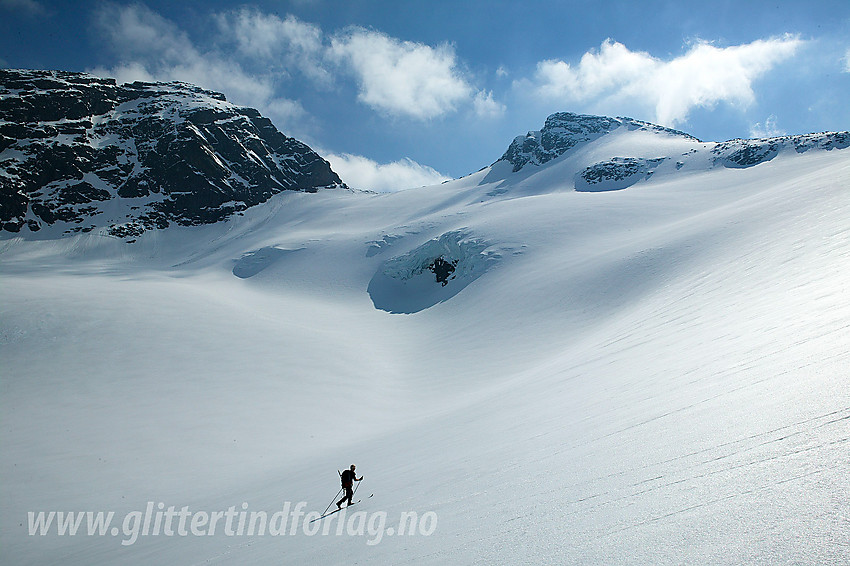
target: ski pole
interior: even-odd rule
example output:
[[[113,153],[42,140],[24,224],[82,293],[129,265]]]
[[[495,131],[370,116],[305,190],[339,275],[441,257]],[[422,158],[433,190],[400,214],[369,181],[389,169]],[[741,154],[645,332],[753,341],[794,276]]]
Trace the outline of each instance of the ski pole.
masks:
[[[357,485],[355,486],[353,491],[352,494],[352,498],[356,495],[356,491],[358,490],[361,483],[362,482],[356,482]]]
[[[322,515],[324,515],[328,512],[327,511],[335,501],[337,496],[342,492],[342,488],[340,488],[340,489],[326,508]]]

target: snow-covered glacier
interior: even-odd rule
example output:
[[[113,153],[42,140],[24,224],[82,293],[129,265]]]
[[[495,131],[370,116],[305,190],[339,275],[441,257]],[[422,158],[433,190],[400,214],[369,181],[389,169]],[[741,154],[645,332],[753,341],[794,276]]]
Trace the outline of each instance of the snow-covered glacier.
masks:
[[[218,223],[152,228],[122,240],[94,230],[53,238],[6,232],[0,236],[0,358],[2,362],[0,547],[7,563],[115,564],[185,563],[552,564],[839,564],[847,562],[850,431],[850,391],[848,387],[850,153],[845,132],[717,143],[632,120],[562,114],[478,173],[440,185],[382,195],[345,190],[279,193]],[[28,512],[114,511],[116,531],[98,535],[28,534]],[[166,512],[232,515],[212,536],[163,532]],[[338,471],[354,462],[360,475],[358,507],[311,523],[339,491]],[[286,508],[290,530],[249,534],[240,513],[281,517]],[[146,509],[162,513],[159,535],[141,528]],[[400,530],[398,517],[428,517],[427,529]],[[137,516],[140,529],[130,545],[122,527]]]

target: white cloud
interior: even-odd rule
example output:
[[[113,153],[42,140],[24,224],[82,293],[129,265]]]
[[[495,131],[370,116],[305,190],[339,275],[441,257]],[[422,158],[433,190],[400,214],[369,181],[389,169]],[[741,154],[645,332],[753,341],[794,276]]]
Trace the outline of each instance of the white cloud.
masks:
[[[658,62],[647,53],[630,51],[622,44],[606,40],[598,53],[593,51],[585,53],[576,69],[561,60],[548,60],[538,63],[536,76],[538,95],[548,98],[572,98],[580,100],[598,96],[610,90],[632,84],[651,72]]]
[[[468,101],[474,90],[461,73],[452,47],[445,43],[435,48],[424,44],[398,40],[376,31],[355,28],[333,38],[331,44],[331,54],[345,67],[350,69],[356,77],[360,87],[359,100],[375,109],[394,116],[405,116],[423,120],[438,117],[455,110],[460,103]]]
[[[94,74],[115,77],[120,83],[136,81],[180,81],[192,83],[209,89],[227,93],[228,99],[236,104],[254,107],[270,117],[281,128],[289,127],[292,120],[305,114],[299,103],[276,96],[273,81],[268,77],[254,75],[245,71],[239,63],[227,54],[212,50],[203,51],[197,48],[188,36],[172,22],[141,5],[120,6],[113,4],[104,4],[97,16],[96,24],[101,35],[122,60],[119,64],[108,68],[103,67],[89,70]]]
[[[255,9],[243,8],[241,10],[215,16],[220,28],[227,37],[231,37],[236,43],[238,50],[243,57],[255,59],[262,59],[267,62],[282,61],[288,69],[296,69],[320,85],[327,86],[332,83],[332,76],[323,63],[325,49],[322,30],[318,26],[301,21],[294,16],[290,15],[283,19],[273,14],[265,14]]]
[[[197,52],[188,37],[173,23],[147,8],[141,5],[121,6],[116,4],[106,3],[95,16],[98,30],[110,46],[121,56],[126,58],[147,57],[155,57],[169,62],[198,57]]]
[[[602,105],[615,106],[624,102],[638,102],[654,111],[656,121],[662,124],[675,125],[685,120],[692,109],[698,107],[712,107],[721,101],[747,107],[755,98],[752,86],[754,80],[767,72],[779,62],[792,56],[803,41],[796,37],[787,36],[722,48],[703,42],[697,42],[682,56],[666,61],[654,57],[647,53],[631,51],[621,43],[605,40],[599,50],[585,53],[576,67],[558,59],[539,62],[533,81],[518,82],[518,86],[530,85],[537,96],[550,100],[562,100],[566,102],[591,102]]]
[[[845,65],[844,70],[844,72],[846,72],[850,73],[850,48],[848,48],[845,55],[844,60]]]
[[[115,65],[90,70],[96,74],[113,76],[120,81],[185,81],[225,93],[235,103],[254,107],[267,114],[281,127],[291,127],[291,121],[306,114],[300,103],[277,96],[278,82],[297,72],[314,87],[329,88],[339,76],[352,76],[359,85],[358,99],[373,109],[394,117],[400,116],[423,120],[439,117],[456,110],[462,105],[470,107],[481,117],[495,116],[504,112],[504,106],[494,100],[491,92],[479,91],[472,87],[461,69],[452,46],[445,44],[436,47],[397,39],[382,33],[361,28],[350,28],[333,36],[326,36],[318,26],[304,22],[291,15],[282,18],[249,7],[212,16],[221,34],[208,46],[200,47],[180,27],[141,4],[125,5],[106,3],[98,7],[95,20],[99,35],[121,59]]]
[[[763,124],[759,122],[751,126],[750,133],[751,137],[756,138],[766,138],[786,135],[785,131],[778,127],[776,115],[770,115],[765,120]]]
[[[148,69],[145,64],[138,62],[129,62],[117,65],[113,67],[97,67],[88,69],[88,72],[96,76],[107,76],[115,79],[118,84],[130,83],[135,81],[146,82],[154,82],[158,79]]]
[[[509,72],[507,70],[504,66],[500,66],[496,69],[495,74],[498,78],[502,78],[508,76]]]
[[[492,91],[482,91],[477,92],[473,100],[473,104],[476,114],[480,117],[487,117],[492,118],[504,115],[506,109],[505,105],[494,100]]]
[[[335,172],[351,187],[370,190],[378,192],[390,192],[428,185],[438,184],[450,178],[428,166],[420,164],[408,158],[403,159],[389,163],[381,164],[365,157],[346,153],[338,154],[329,153],[325,157]]]
[[[264,114],[277,124],[289,124],[298,121],[307,116],[307,113],[299,101],[282,98],[277,98],[269,99],[263,106]]]

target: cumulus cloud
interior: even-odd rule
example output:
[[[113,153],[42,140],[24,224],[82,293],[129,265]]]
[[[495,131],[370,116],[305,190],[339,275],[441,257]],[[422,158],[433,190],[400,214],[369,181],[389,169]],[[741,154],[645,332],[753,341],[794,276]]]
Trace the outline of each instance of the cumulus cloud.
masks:
[[[339,62],[354,73],[359,85],[358,99],[370,107],[390,115],[410,117],[425,120],[438,117],[455,110],[461,103],[469,100],[474,91],[459,68],[454,49],[448,44],[433,47],[420,43],[399,40],[379,32],[356,27],[333,37],[329,53]]]
[[[331,153],[325,156],[334,171],[338,173],[344,182],[354,188],[366,189],[378,192],[390,192],[428,185],[438,184],[450,178],[428,166],[420,164],[408,158],[403,159],[389,163],[382,164],[365,157],[346,153],[336,154]]]
[[[381,32],[355,27],[327,36],[319,26],[304,22],[291,15],[281,17],[247,7],[213,15],[219,33],[213,41],[201,46],[176,24],[141,4],[121,5],[108,2],[97,6],[95,21],[98,35],[121,59],[113,66],[90,69],[92,73],[110,75],[123,82],[136,80],[153,81],[181,80],[226,93],[233,102],[258,108],[282,126],[306,114],[300,103],[277,96],[279,84],[296,74],[312,86],[328,90],[340,77],[353,78],[358,86],[358,99],[369,107],[388,116],[426,120],[439,117],[465,106],[481,117],[497,116],[504,112],[504,105],[494,100],[492,93],[472,87],[450,44],[434,46],[396,39]]]
[[[777,64],[793,55],[803,42],[795,36],[783,36],[730,47],[718,47],[706,42],[697,42],[683,55],[668,61],[661,60],[645,52],[632,51],[622,44],[609,39],[602,44],[599,50],[585,53],[578,64],[574,66],[560,60],[540,61],[530,87],[539,98],[572,102],[590,102],[612,105],[626,101],[638,102],[651,108],[658,123],[669,125],[675,125],[684,121],[691,110],[697,107],[712,107],[721,102],[744,106],[754,101],[753,81],[767,72]]]
[[[111,76],[120,82],[145,81],[183,81],[226,93],[232,102],[257,108],[266,113],[283,128],[305,112],[298,102],[279,97],[275,93],[275,86],[270,78],[246,72],[238,62],[226,54],[212,49],[200,50],[178,26],[142,5],[121,6],[113,4],[103,4],[96,16],[95,24],[101,36],[122,61],[111,67],[102,67],[89,70],[94,74]]]
[[[632,52],[622,44],[606,40],[602,45],[599,52],[590,51],[583,55],[579,64],[576,68],[563,61],[557,60],[548,60],[538,63],[535,78],[538,84],[537,89],[539,95],[548,98],[564,98],[585,99],[598,96],[612,90],[634,84],[639,78],[652,72],[658,61],[645,52]]]

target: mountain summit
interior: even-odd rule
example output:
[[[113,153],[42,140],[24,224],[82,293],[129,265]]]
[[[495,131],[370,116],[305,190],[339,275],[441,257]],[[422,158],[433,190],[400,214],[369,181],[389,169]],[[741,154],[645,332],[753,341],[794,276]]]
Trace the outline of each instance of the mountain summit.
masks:
[[[682,137],[695,142],[700,141],[686,133],[630,118],[613,118],[590,115],[584,115],[567,112],[560,112],[549,115],[541,131],[530,131],[524,136],[517,136],[500,159],[511,163],[515,173],[528,164],[541,165],[560,156],[574,147],[590,142],[620,128],[624,128],[631,131],[637,130],[666,133]]]
[[[560,178],[559,184],[548,179],[542,184],[548,187],[560,187],[565,183],[576,191],[596,192],[623,189],[652,176],[722,168],[748,168],[771,160],[781,153],[804,153],[813,149],[830,150],[847,148],[850,144],[850,132],[827,132],[757,139],[736,139],[723,142],[704,142],[684,132],[630,118],[616,118],[561,112],[548,116],[542,129],[516,137],[499,160],[492,165],[485,182],[504,179],[506,185],[515,185],[541,172]]]
[[[18,232],[26,226],[31,233],[56,224],[65,234],[102,228],[110,235],[131,238],[150,228],[213,223],[264,201],[282,190],[315,191],[320,188],[344,186],[327,162],[306,145],[279,132],[270,121],[254,109],[239,107],[227,102],[224,95],[179,82],[118,84],[112,79],[104,79],[85,74],[55,71],[0,70],[0,225],[5,231]]]

